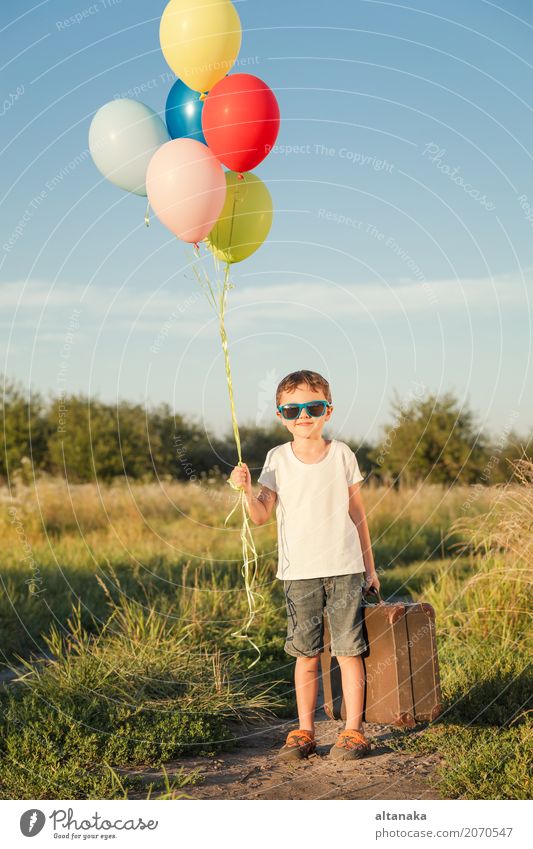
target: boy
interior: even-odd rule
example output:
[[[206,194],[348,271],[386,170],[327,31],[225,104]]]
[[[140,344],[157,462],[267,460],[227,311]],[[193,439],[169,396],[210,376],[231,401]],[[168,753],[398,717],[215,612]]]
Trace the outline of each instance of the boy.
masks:
[[[296,658],[295,681],[299,728],[289,733],[279,756],[287,760],[304,758],[315,752],[314,718],[318,689],[319,654],[323,649],[323,609],[327,612],[331,636],[331,650],[340,665],[346,712],[346,725],[330,752],[331,757],[344,760],[365,756],[370,750],[370,743],[362,732],[364,669],[361,654],[366,647],[362,631],[362,595],[366,571],[366,588],[381,587],[374,566],[368,527],[359,488],[362,478],[355,455],[344,442],[323,439],[322,430],[331,417],[333,408],[329,383],[316,372],[302,370],[291,373],[280,382],[276,394],[277,415],[292,437],[291,441],[269,450],[259,480],[261,492],[254,497],[249,468],[244,464],[233,469],[230,479],[244,489],[250,517],[255,524],[261,525],[268,521],[276,504],[278,535],[278,568],[276,577],[283,580],[288,618],[288,630],[285,651]]]

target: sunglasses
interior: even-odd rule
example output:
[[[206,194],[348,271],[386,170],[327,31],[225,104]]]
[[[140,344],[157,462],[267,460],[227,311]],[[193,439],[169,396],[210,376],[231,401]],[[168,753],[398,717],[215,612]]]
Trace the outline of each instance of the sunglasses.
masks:
[[[291,403],[280,406],[277,407],[283,418],[289,420],[295,420],[299,418],[303,409],[305,409],[307,414],[311,417],[315,418],[322,417],[325,413],[327,408],[333,405],[324,400],[303,403]]]

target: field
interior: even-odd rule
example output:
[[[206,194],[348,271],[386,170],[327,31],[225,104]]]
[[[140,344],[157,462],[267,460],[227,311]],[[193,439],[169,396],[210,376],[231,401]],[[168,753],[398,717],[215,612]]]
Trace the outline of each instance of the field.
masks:
[[[187,757],[238,750],[241,723],[261,724],[293,716],[292,663],[284,652],[285,612],[281,583],[275,579],[275,524],[254,530],[260,561],[257,590],[263,595],[251,633],[261,650],[261,661],[247,671],[255,652],[230,634],[244,621],[247,609],[240,571],[238,521],[223,522],[236,500],[229,487],[218,484],[149,483],[68,486],[58,479],[43,477],[30,484],[18,479],[0,493],[0,520],[2,533],[0,622],[5,682],[1,694],[1,798],[127,798],[135,795],[180,799],[200,780],[196,770],[187,768]],[[496,487],[445,487],[429,485],[403,490],[365,487],[364,497],[384,599],[392,595],[424,599],[435,606],[445,710],[440,718],[415,733],[395,731],[389,745],[398,752],[422,755],[437,751],[444,757],[438,773],[439,792],[443,798],[529,798],[531,794],[527,755],[530,738],[529,595],[532,562],[533,484],[532,463],[517,462],[514,482]],[[141,772],[157,767],[159,777],[147,786]],[[179,758],[183,766],[167,772],[163,766]]]

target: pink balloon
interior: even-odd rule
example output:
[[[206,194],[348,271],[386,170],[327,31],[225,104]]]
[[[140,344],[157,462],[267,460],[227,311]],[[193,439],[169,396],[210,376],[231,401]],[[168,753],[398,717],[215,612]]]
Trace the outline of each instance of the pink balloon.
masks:
[[[156,215],[167,228],[185,242],[197,243],[207,236],[220,216],[226,195],[226,182],[222,166],[207,146],[196,140],[180,138],[165,143],[158,149],[149,162],[146,177],[146,189],[149,202]]]

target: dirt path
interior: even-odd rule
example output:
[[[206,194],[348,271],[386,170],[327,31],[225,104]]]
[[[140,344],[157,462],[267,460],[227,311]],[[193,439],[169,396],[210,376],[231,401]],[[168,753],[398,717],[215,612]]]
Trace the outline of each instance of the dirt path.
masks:
[[[241,730],[239,748],[233,752],[221,754],[214,758],[198,757],[180,759],[166,765],[169,775],[181,767],[187,772],[197,768],[203,779],[198,785],[185,788],[186,795],[195,799],[441,799],[434,785],[436,781],[435,771],[440,759],[439,755],[424,756],[399,753],[386,746],[392,730],[386,726],[366,724],[364,728],[366,735],[372,742],[372,751],[366,758],[352,762],[340,763],[329,760],[328,754],[343,723],[330,720],[319,711],[316,725],[317,753],[306,760],[291,765],[277,762],[276,753],[283,743],[288,730],[295,727],[294,723],[280,723],[259,729]],[[147,770],[142,776],[148,780],[161,776],[160,770]]]
[[[297,727],[293,721],[280,721],[258,727],[240,727],[234,730],[240,744],[235,751],[222,753],[215,757],[188,757],[175,760],[164,765],[170,778],[181,768],[186,772],[198,771],[201,777],[199,784],[183,788],[186,795],[193,799],[417,799],[442,799],[436,788],[436,769],[441,759],[438,754],[423,756],[397,752],[386,744],[393,731],[392,727],[365,723],[364,730],[372,745],[372,752],[363,759],[345,763],[334,762],[327,756],[343,723],[328,719],[321,708],[316,716],[317,753],[306,760],[293,764],[280,763],[276,756],[289,730]],[[142,777],[146,782],[163,777],[159,769],[140,770]],[[6,685],[13,676],[12,672],[2,671],[0,677]],[[124,769],[119,772],[139,774],[139,770]],[[144,793],[132,794],[130,798],[145,798]]]

